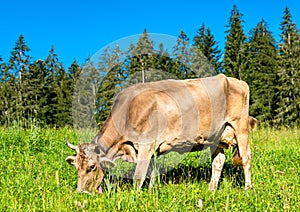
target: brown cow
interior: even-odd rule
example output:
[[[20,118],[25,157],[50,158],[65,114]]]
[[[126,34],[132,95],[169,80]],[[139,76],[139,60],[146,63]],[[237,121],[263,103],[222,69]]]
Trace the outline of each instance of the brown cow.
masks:
[[[214,77],[185,80],[168,80],[134,85],[125,89],[117,95],[110,114],[97,135],[91,143],[83,143],[78,146],[72,145],[67,140],[67,145],[77,152],[76,156],[68,156],[65,161],[75,165],[78,175],[77,192],[92,192],[101,184],[104,175],[103,170],[108,166],[115,166],[114,161],[119,158],[137,164],[134,175],[138,189],[143,185],[148,168],[151,172],[152,180],[154,175],[151,159],[155,154],[160,155],[172,151],[181,153],[206,149],[210,147],[212,155],[212,175],[209,190],[216,190],[225,159],[223,149],[233,146],[237,149],[234,162],[243,166],[245,178],[245,190],[251,187],[250,171],[251,161],[251,152],[248,140],[249,116],[249,88],[245,82],[219,74]]]

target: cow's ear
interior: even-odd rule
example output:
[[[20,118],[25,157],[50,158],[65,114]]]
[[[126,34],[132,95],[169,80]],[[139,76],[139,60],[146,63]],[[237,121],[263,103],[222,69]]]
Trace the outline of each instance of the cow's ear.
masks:
[[[75,157],[76,156],[69,156],[64,160],[67,161],[70,165],[74,165]]]
[[[107,169],[111,167],[115,167],[116,165],[113,161],[105,157],[101,157],[103,158],[100,158],[100,164],[101,168]]]

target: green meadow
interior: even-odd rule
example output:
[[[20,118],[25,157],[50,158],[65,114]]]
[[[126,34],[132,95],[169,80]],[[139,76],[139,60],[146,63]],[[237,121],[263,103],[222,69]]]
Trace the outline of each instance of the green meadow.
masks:
[[[251,145],[253,154],[252,171],[253,189],[243,191],[243,173],[241,168],[233,166],[231,162],[232,150],[226,150],[227,159],[223,171],[218,190],[213,193],[207,190],[211,173],[211,162],[207,156],[207,152],[190,153],[184,154],[178,164],[170,164],[170,171],[165,173],[158,178],[157,183],[153,189],[147,188],[147,181],[141,191],[136,191],[131,180],[125,179],[118,176],[113,179],[109,179],[111,175],[107,174],[101,186],[103,190],[102,194],[96,193],[92,195],[76,193],[77,174],[74,168],[65,162],[66,156],[74,154],[65,144],[66,137],[75,144],[81,141],[88,141],[95,135],[90,132],[76,132],[72,129],[67,128],[61,129],[46,129],[34,128],[26,130],[13,128],[0,128],[0,211],[198,211],[202,210],[207,211],[298,211],[300,207],[300,129],[283,129],[279,130],[266,128],[251,133]],[[166,161],[173,160],[171,155]],[[128,164],[120,161],[121,166]]]

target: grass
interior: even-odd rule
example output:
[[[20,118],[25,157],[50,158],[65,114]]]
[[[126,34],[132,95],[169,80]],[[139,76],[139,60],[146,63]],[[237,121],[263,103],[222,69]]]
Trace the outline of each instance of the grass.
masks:
[[[76,133],[71,129],[44,129],[34,128],[27,130],[22,130],[18,128],[0,129],[0,211],[94,211],[98,210],[111,211],[198,211],[202,210],[209,211],[297,211],[300,206],[300,180],[299,176],[300,158],[300,129],[284,129],[280,130],[262,129],[255,132],[251,135],[251,144],[253,155],[252,175],[253,189],[247,191],[243,191],[243,174],[241,169],[235,168],[230,162],[231,151],[226,151],[227,158],[218,190],[214,193],[207,191],[211,172],[211,162],[207,158],[206,153],[190,153],[183,156],[178,165],[172,164],[173,170],[161,176],[159,182],[154,189],[148,189],[146,185],[141,192],[136,192],[131,181],[119,178],[113,182],[102,183],[103,194],[98,195],[76,194],[77,175],[75,169],[64,161],[65,157],[74,153],[65,144],[66,137],[75,144],[78,139],[87,138],[86,142],[95,134],[91,133]],[[198,205],[198,199],[202,200],[202,209]]]

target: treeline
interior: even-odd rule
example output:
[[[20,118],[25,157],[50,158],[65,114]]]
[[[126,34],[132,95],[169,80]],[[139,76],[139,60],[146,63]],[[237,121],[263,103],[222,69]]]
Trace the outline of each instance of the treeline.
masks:
[[[249,85],[251,93],[250,106],[250,113],[266,124],[276,126],[291,126],[300,124],[300,43],[299,32],[295,23],[292,19],[289,9],[285,8],[280,26],[281,32],[281,40],[277,43],[263,18],[247,35],[243,29],[243,15],[234,4],[225,31],[226,37],[225,50],[221,50],[210,29],[203,24],[191,40],[182,29],[175,44],[171,49],[165,49],[164,42],[156,46],[145,29],[137,43],[131,45],[125,50],[118,46],[108,47],[95,59],[88,58],[84,64],[80,65],[75,59],[69,67],[65,68],[52,47],[46,59],[33,61],[28,47],[23,36],[19,37],[10,55],[9,61],[2,61],[0,56],[0,97],[0,125],[7,126],[18,124],[24,127],[41,126],[61,127],[74,124],[78,127],[94,127],[103,123],[109,113],[115,94],[131,84],[159,80],[168,78],[183,79],[210,76],[220,73],[246,81]]]

